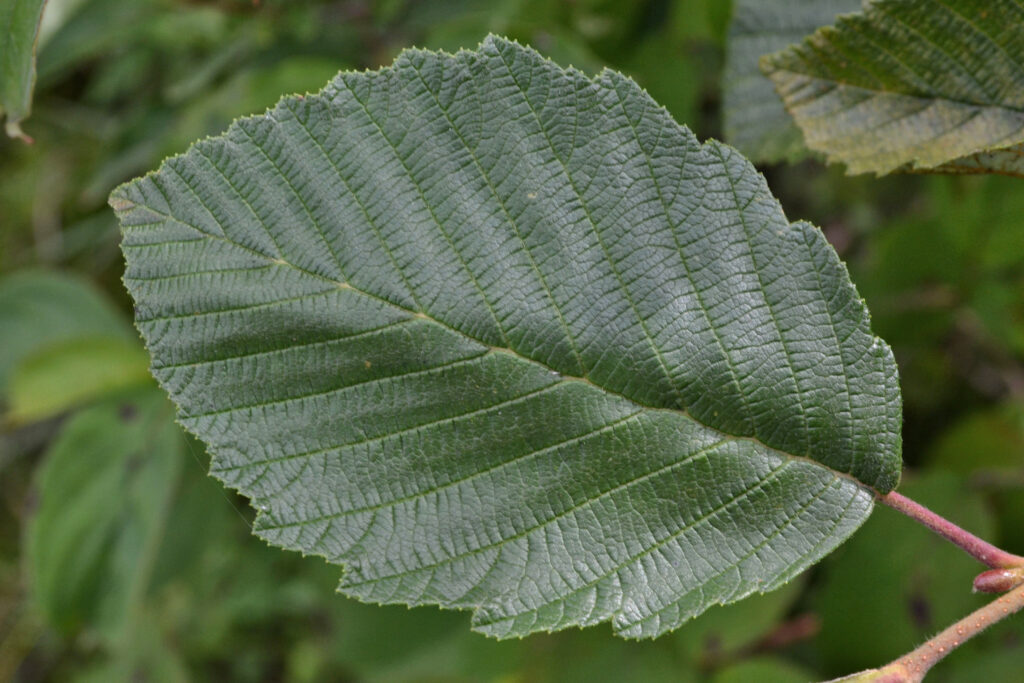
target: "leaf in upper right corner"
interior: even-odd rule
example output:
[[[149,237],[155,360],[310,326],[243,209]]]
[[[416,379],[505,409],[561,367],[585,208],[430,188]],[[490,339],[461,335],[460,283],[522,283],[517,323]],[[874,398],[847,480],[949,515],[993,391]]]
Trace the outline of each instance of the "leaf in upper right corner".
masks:
[[[759,69],[758,62],[761,56],[778,51],[800,40],[820,27],[832,23],[839,14],[857,12],[861,7],[861,0],[735,0],[732,20],[729,26],[725,69],[722,81],[724,139],[756,162],[796,161],[809,155],[801,132],[785,109],[771,82]]]
[[[824,27],[799,44],[762,59],[761,68],[771,79],[803,133],[807,146],[847,165],[849,173],[915,171],[1024,175],[1024,6],[1014,0],[878,0],[867,5],[863,13],[840,17],[833,26]]]
[[[25,137],[18,124],[29,114],[33,87],[35,82],[35,52],[41,18],[46,0],[0,0],[0,25],[6,27],[0,33],[0,116],[6,115],[6,130],[9,137]]]

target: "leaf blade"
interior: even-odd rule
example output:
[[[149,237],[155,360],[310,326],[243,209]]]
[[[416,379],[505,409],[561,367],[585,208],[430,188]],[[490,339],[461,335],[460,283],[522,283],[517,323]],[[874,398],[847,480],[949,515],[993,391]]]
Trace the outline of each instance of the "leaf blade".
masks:
[[[366,600],[476,608],[478,628],[501,637],[612,619],[620,634],[657,636],[711,605],[783,583],[845,538],[870,512],[872,494],[847,471],[881,488],[894,486],[899,472],[899,400],[891,354],[868,330],[866,313],[842,266],[814,227],[788,223],[749,163],[717,142],[702,146],[627,79],[607,71],[595,80],[559,68],[514,43],[491,37],[478,51],[449,56],[407,50],[389,70],[339,76],[319,96],[284,100],[266,116],[247,119],[112,195],[125,233],[126,275],[158,379],[179,405],[183,424],[211,445],[216,476],[254,498],[261,535],[278,545],[323,555],[347,567],[342,589]],[[825,395],[829,377],[846,384],[848,394]],[[697,551],[728,527],[720,548]]]

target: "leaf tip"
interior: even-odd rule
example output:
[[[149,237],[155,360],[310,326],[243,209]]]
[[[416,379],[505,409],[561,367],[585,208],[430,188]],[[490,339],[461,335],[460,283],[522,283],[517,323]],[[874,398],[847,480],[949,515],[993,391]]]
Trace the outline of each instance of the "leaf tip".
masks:
[[[118,194],[116,190],[108,199],[108,205],[117,213],[123,213],[128,211],[135,207],[135,203],[122,195]]]

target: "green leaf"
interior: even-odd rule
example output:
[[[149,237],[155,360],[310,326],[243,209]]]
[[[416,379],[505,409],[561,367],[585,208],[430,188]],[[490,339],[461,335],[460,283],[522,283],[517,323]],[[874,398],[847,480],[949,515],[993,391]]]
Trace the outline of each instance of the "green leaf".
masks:
[[[0,398],[6,398],[11,378],[21,364],[34,354],[44,353],[47,349],[60,345],[69,346],[80,340],[106,338],[112,342],[137,343],[138,335],[118,310],[90,283],[78,277],[63,273],[30,270],[16,273],[0,280]]]
[[[130,387],[151,383],[148,355],[138,342],[108,337],[83,337],[72,341],[45,347],[39,352],[29,355],[17,368],[11,379],[8,419],[20,423],[41,420],[92,400]]]
[[[642,681],[646,683],[697,683],[702,680],[698,669],[679,659],[667,638],[658,641],[630,642],[612,638],[604,629],[589,629],[581,632],[569,631],[527,641],[522,662],[514,676],[509,676],[504,680],[520,680],[532,683],[590,683],[596,681]]]
[[[729,28],[725,71],[723,75],[723,122],[725,139],[754,161],[765,162],[796,161],[808,155],[802,133],[784,107],[770,80],[759,69],[759,59],[799,41],[820,27],[834,21],[837,15],[859,11],[862,0],[735,0],[732,21]]]
[[[491,36],[478,50],[451,55],[409,50],[380,72],[342,73],[317,96],[286,98],[267,114],[243,120],[111,195],[124,230],[125,276],[158,379],[178,405],[180,422],[211,446],[214,474],[252,499],[260,512],[255,528],[269,542],[345,564],[341,590],[362,600],[475,609],[474,627],[499,638],[611,620],[618,634],[634,637],[658,636],[711,606],[777,587],[829,552],[868,517],[875,489],[895,487],[900,469],[900,399],[890,349],[870,333],[867,313],[835,253],[812,225],[788,222],[759,174],[735,151],[714,141],[702,146],[629,79],[608,70],[593,79],[560,68],[520,45]]]
[[[18,124],[30,113],[32,92],[36,78],[35,63],[36,44],[43,10],[46,0],[0,0],[0,26],[4,27],[0,34],[0,116],[6,116],[5,130],[9,136],[27,139]]]
[[[1024,176],[1024,30],[1024,8],[1015,0],[878,0],[867,5],[863,13],[839,18],[835,26],[822,28],[802,43],[763,59],[762,66],[805,135],[807,146],[847,165],[850,173],[872,172],[882,174],[897,170],[928,170],[944,172],[993,172]]]
[[[159,391],[152,387],[119,401],[112,401],[84,410],[68,422],[50,448],[39,471],[37,483],[38,507],[28,525],[26,559],[34,602],[52,625],[69,633],[86,625],[97,630],[107,640],[116,643],[132,636],[160,544],[167,513],[184,458],[184,435],[172,420],[173,411]]]
[[[678,641],[678,649],[696,669],[707,667],[709,663],[725,660],[751,646],[781,623],[804,587],[804,582],[794,580],[784,587],[771,593],[752,597],[742,602],[711,608],[672,636]]]

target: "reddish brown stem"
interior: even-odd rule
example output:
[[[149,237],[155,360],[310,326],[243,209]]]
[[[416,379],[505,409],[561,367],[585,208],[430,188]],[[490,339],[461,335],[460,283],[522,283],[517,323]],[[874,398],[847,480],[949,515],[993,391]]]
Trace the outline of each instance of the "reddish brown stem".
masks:
[[[995,569],[1019,567],[1024,565],[1024,557],[1004,551],[981,539],[905,496],[894,491],[878,498],[881,502],[917,521],[961,548],[969,554],[988,566]]]
[[[879,670],[879,676],[874,681],[892,681],[902,683],[917,683],[922,680],[931,667],[959,646],[991,625],[1024,608],[1024,585],[1017,588],[976,611],[941,632],[916,649]]]

